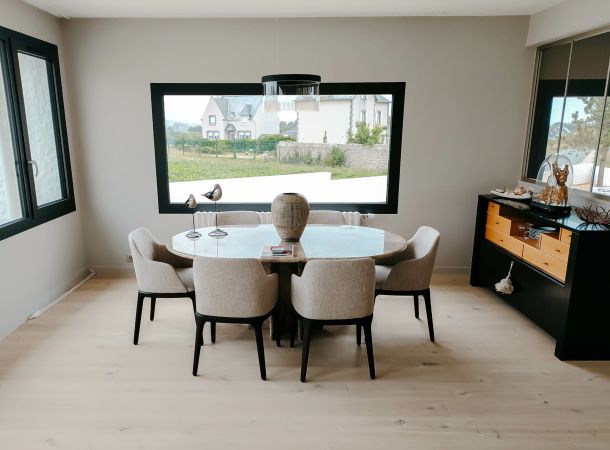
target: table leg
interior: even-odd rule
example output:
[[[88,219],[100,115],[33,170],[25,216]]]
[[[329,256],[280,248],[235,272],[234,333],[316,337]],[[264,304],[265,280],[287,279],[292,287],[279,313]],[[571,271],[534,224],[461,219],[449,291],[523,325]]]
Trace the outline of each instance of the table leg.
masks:
[[[293,263],[274,263],[271,267],[271,271],[278,274],[279,282],[279,289],[278,310],[273,319],[272,332],[272,338],[277,340],[277,333],[279,329],[282,338],[289,338],[292,327],[295,326],[295,318],[291,301],[291,278],[293,274],[299,274],[302,270],[299,264]]]

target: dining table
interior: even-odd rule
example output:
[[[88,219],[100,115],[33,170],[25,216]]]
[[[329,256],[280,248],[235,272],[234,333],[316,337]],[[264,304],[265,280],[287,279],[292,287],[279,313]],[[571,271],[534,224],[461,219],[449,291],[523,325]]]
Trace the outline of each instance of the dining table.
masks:
[[[277,332],[281,332],[282,337],[288,337],[295,322],[290,296],[291,276],[301,274],[308,260],[317,259],[346,259],[367,257],[379,261],[397,254],[405,250],[407,246],[406,240],[397,234],[380,229],[362,226],[338,225],[307,225],[298,242],[283,242],[272,224],[236,225],[222,227],[228,234],[221,238],[209,236],[214,227],[196,229],[202,236],[194,240],[187,235],[191,229],[172,236],[171,245],[167,248],[174,253],[184,257],[253,258],[258,259],[269,273],[277,273],[279,277],[279,289],[278,310],[274,318],[280,322],[272,325],[274,339]],[[275,255],[270,252],[270,246],[281,246],[293,249],[289,254]]]

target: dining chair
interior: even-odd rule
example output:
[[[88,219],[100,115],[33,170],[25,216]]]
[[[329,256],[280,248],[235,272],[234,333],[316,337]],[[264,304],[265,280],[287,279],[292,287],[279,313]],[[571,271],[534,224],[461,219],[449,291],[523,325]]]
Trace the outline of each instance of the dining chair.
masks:
[[[218,222],[217,224],[220,228],[221,226],[238,225],[257,225],[261,224],[259,213],[254,211],[223,211],[218,213]]]
[[[375,371],[371,327],[373,317],[375,284],[375,262],[369,258],[359,258],[357,259],[331,260],[312,260],[307,263],[301,276],[293,275],[291,280],[292,296],[292,303],[297,315],[303,326],[303,342],[301,372],[300,380],[305,383],[309,355],[312,327],[316,325],[356,325],[364,328],[370,378],[375,380]],[[291,345],[293,345],[296,327],[291,330]]]
[[[139,339],[139,333],[144,298],[150,298],[150,321],[154,321],[156,301],[157,298],[190,298],[195,312],[195,298],[192,265],[192,260],[171,253],[164,244],[159,243],[146,228],[142,227],[134,230],[129,234],[128,239],[135,270],[138,292],[133,343],[137,346]],[[211,327],[212,341],[215,341],[215,323]]]
[[[310,210],[307,222],[309,224],[339,225],[346,225],[346,220],[343,212],[339,211],[325,210]]]
[[[406,250],[397,255],[399,259],[392,264],[379,265],[375,267],[376,280],[375,295],[404,296],[413,296],[414,300],[415,317],[419,319],[419,295],[423,296],[425,304],[430,341],[435,342],[431,304],[430,287],[431,278],[440,238],[440,233],[434,228],[427,226],[421,226],[407,244]],[[357,327],[357,341],[360,345],[360,328]]]
[[[195,308],[196,334],[192,375],[197,376],[201,347],[203,343],[203,330],[206,322],[249,324],[254,329],[258,355],[261,379],[266,380],[266,372],[262,329],[264,321],[274,312],[278,298],[278,274],[266,274],[260,262],[253,258],[219,258],[199,257],[194,260],[193,268],[196,297]]]

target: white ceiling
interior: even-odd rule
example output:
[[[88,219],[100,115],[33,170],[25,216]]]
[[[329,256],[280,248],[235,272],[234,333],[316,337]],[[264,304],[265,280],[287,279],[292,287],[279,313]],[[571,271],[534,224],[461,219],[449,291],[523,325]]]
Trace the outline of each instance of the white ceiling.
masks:
[[[73,18],[130,17],[153,18],[249,17],[349,17],[372,16],[474,16],[501,15],[531,15],[563,2],[565,0],[24,0],[28,3],[57,16]]]

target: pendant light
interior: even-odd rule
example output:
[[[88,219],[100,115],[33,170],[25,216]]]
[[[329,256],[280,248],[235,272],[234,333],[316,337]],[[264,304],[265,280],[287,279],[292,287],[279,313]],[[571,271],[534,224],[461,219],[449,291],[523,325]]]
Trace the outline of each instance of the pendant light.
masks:
[[[262,77],[264,100],[264,111],[269,112],[296,111],[319,111],[319,89],[321,77],[317,75],[307,74],[278,74],[276,75],[267,75]]]

